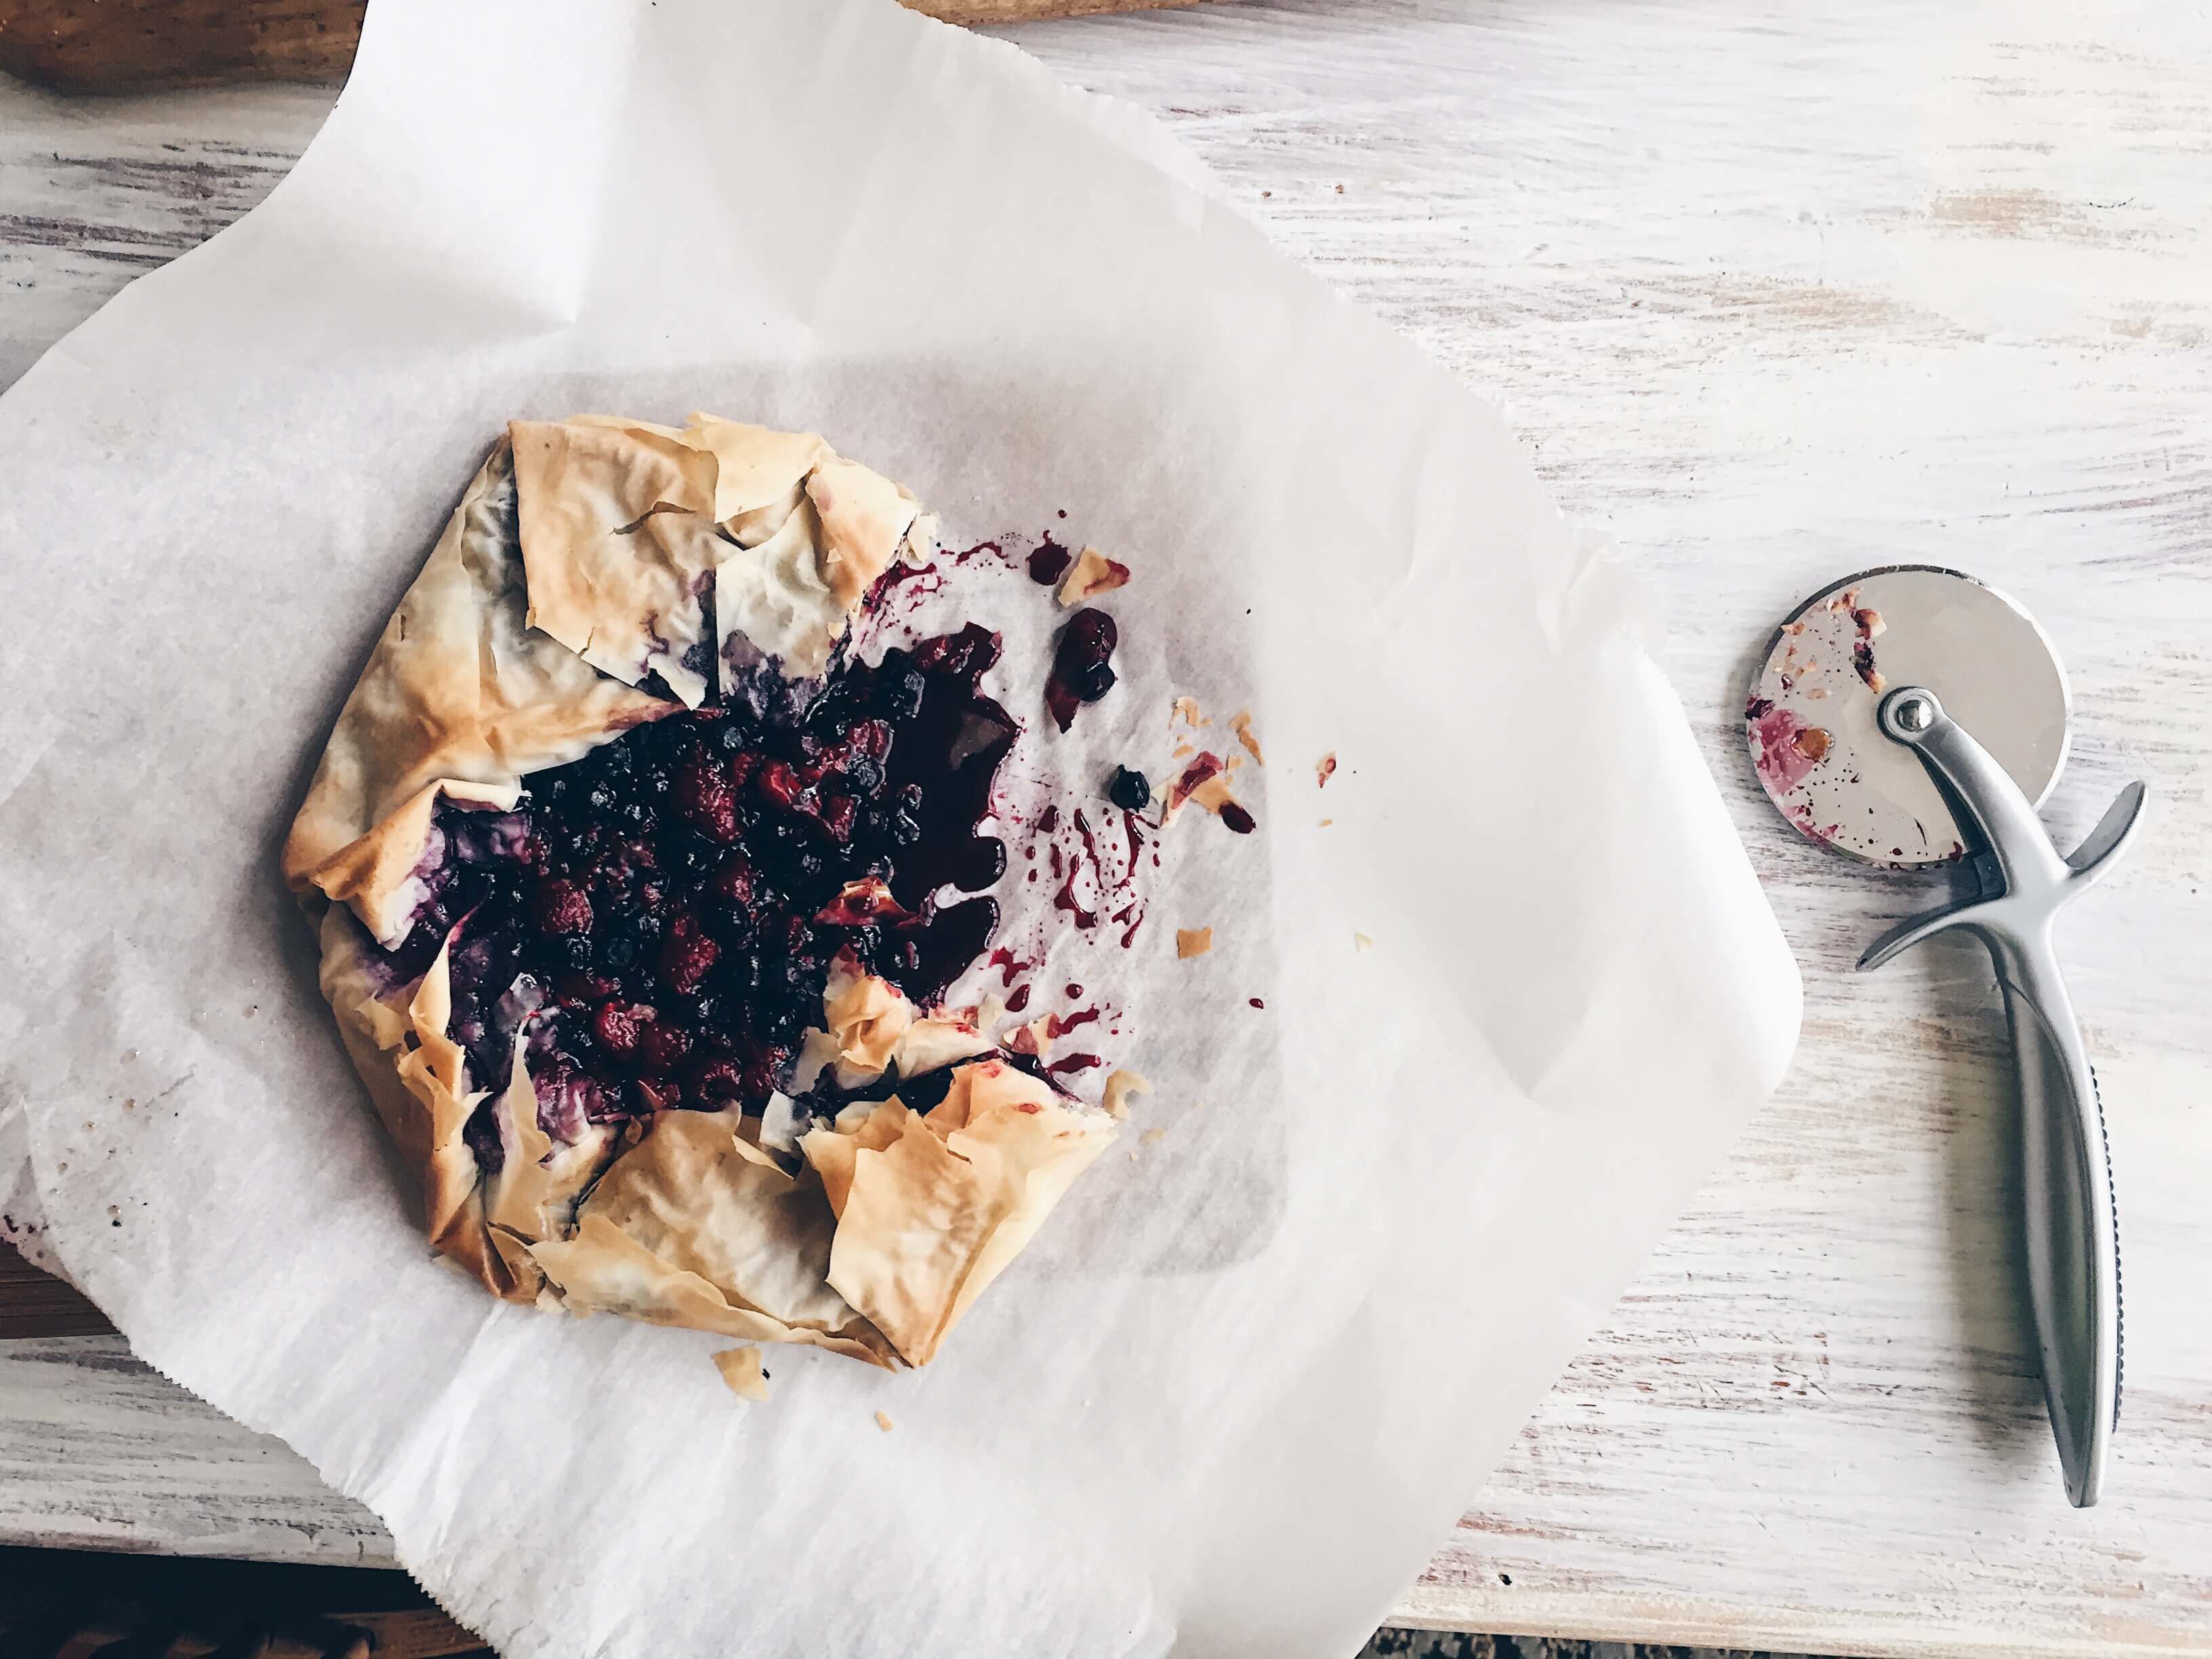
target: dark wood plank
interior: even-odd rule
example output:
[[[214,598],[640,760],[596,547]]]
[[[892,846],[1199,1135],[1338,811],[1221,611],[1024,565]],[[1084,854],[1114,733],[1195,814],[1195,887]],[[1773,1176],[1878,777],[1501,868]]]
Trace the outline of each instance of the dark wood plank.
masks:
[[[258,1659],[307,1659],[324,1655],[392,1659],[495,1659],[479,1638],[447,1617],[402,1572],[0,1547],[0,1655],[33,1659],[99,1652],[104,1644],[137,1638],[132,1653],[254,1655]]]
[[[340,82],[349,70],[358,43],[367,0],[0,0],[0,69],[40,85],[75,92],[109,93],[257,81]],[[952,23],[990,24],[1190,3],[1190,0],[902,0],[906,3]]]
[[[70,1286],[27,1262],[13,1247],[0,1242],[0,1340],[110,1334],[114,1328],[95,1306]]]

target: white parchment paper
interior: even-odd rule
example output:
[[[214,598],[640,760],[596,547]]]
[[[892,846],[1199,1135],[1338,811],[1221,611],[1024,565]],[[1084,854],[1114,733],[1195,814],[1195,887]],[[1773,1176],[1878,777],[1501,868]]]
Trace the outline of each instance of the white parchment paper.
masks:
[[[1434,363],[1274,254],[1140,114],[1064,89],[1021,53],[872,1],[376,1],[351,87],[295,173],[246,221],[123,293],[0,400],[0,1140],[17,1210],[150,1362],[248,1424],[279,1433],[386,1519],[413,1571],[507,1654],[1334,1655],[1358,1645],[1786,1060],[1798,1017],[1796,975],[1612,569],[1565,527],[1495,416]],[[1189,823],[1131,951],[1068,945],[1158,1091],[927,1372],[890,1376],[816,1354],[770,1354],[775,1399],[748,1407],[721,1389],[703,1336],[503,1308],[432,1259],[314,985],[311,941],[276,875],[276,848],[367,648],[502,421],[596,409],[670,420],[693,408],[823,432],[975,534],[1055,524],[1125,558],[1123,684],[1063,739],[1032,723],[1030,763],[1078,778],[1164,744],[1170,699],[1253,710],[1270,763],[1239,775],[1258,835]],[[1206,924],[1215,951],[1177,963],[1172,929]]]

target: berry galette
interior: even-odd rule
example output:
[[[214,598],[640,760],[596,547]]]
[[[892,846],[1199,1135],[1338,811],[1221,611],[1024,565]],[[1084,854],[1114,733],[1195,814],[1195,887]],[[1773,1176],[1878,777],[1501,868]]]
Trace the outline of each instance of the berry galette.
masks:
[[[905,491],[812,437],[696,416],[684,429],[597,417],[513,424],[476,477],[346,702],[283,851],[284,874],[319,930],[322,988],[385,1125],[420,1182],[429,1240],[503,1297],[832,1350],[880,1364],[922,1364],[1116,1132],[1113,1115],[1074,1100],[1032,1056],[1005,1050],[942,998],[993,938],[1006,848],[982,828],[1018,724],[981,688],[1000,641],[975,624],[864,660],[847,648],[852,623],[894,562],[927,557],[930,526]]]

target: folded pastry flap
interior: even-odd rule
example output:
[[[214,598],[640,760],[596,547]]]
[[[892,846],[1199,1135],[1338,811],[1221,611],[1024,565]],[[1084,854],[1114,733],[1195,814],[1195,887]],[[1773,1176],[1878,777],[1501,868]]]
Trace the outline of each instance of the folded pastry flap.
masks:
[[[733,647],[733,639],[741,638],[755,654],[778,659],[787,678],[819,675],[848,625],[848,611],[821,577],[820,525],[813,507],[801,495],[770,532],[720,544],[714,574],[719,660],[735,666],[751,659],[746,650]],[[732,521],[748,531],[762,528],[742,519]]]
[[[914,1006],[896,988],[877,975],[855,972],[842,956],[834,966],[823,994],[828,1034],[835,1040],[842,1079],[850,1086],[863,1079],[881,1075],[915,1018]]]
[[[520,540],[528,595],[527,620],[586,661],[632,686],[657,672],[684,703],[696,707],[708,690],[703,676],[686,660],[705,632],[701,598],[723,544],[714,526],[716,461],[711,453],[638,424],[585,420],[560,422],[511,422]]]
[[[432,1237],[434,1248],[477,1278],[492,1294],[507,1301],[533,1302],[544,1280],[533,1261],[526,1261],[519,1271],[500,1244],[502,1235],[485,1224],[480,1194],[471,1190],[444,1229]]]
[[[1077,1176],[1115,1135],[1111,1119],[1069,1110],[1045,1085],[1000,1062],[986,1060],[960,1069],[945,1101],[926,1118],[905,1114],[896,1137],[878,1149],[856,1146],[832,1251],[830,1280],[915,1365],[926,1364],[970,1305],[1028,1243]],[[875,1129],[880,1111],[863,1127]]]
[[[492,1107],[501,1152],[499,1169],[483,1177],[487,1222],[528,1243],[568,1232],[577,1199],[605,1167],[616,1149],[617,1135],[611,1125],[586,1122],[579,1139],[572,1142],[557,1139],[543,1128],[539,1100],[526,1061],[526,1035],[518,1033],[509,1080]]]
[[[713,455],[718,466],[711,516],[726,528],[739,517],[791,499],[817,465],[836,458],[828,444],[817,434],[784,432],[695,411],[678,440]]]
[[[413,905],[410,885],[421,863],[438,794],[507,807],[524,775],[574,759],[629,726],[667,712],[674,706],[601,674],[562,644],[527,626],[523,562],[514,535],[514,475],[508,447],[501,442],[473,479],[432,554],[389,620],[339,716],[283,852],[283,872],[295,892],[316,888],[353,908],[381,942],[397,943]]]
[[[770,1396],[760,1349],[750,1346],[718,1352],[712,1357],[727,1388],[742,1398],[765,1402]]]
[[[677,1111],[660,1114],[644,1139],[613,1163],[579,1212],[581,1218],[599,1218],[673,1268],[695,1274],[713,1285],[732,1305],[764,1314],[785,1324],[826,1332],[846,1331],[860,1322],[856,1313],[826,1282],[834,1219],[818,1183],[810,1174],[794,1180],[767,1153],[740,1138],[738,1113]]]
[[[321,927],[320,986],[333,1011],[342,1038],[404,1164],[417,1175],[422,1194],[425,1233],[434,1243],[443,1237],[474,1194],[479,1178],[476,1159],[459,1133],[472,1105],[439,1079],[441,1065],[451,1073],[452,1061],[422,1059],[424,1021],[436,1008],[449,1007],[446,953],[441,951],[412,994],[401,1002],[398,989],[380,991],[360,933],[347,912],[335,906],[325,912]],[[433,1035],[450,1049],[442,1025]]]
[[[486,1224],[483,1233],[485,1240],[511,1287],[501,1293],[506,1300],[535,1304],[546,1285],[544,1273],[531,1253],[531,1242],[495,1224]]]
[[[897,557],[901,543],[919,513],[919,504],[898,485],[857,463],[836,458],[817,466],[808,477],[805,489],[822,524],[822,579],[847,611],[855,610],[868,590]]]
[[[916,1020],[901,1034],[890,1058],[902,1079],[916,1077],[955,1063],[993,1052],[996,1045],[979,1030],[963,1022],[942,1018],[928,1018]]]
[[[531,1247],[531,1253],[569,1310],[579,1315],[606,1310],[653,1323],[708,1331],[749,1341],[781,1341],[818,1346],[891,1370],[896,1363],[876,1334],[860,1325],[858,1334],[848,1335],[789,1326],[763,1313],[732,1306],[715,1286],[699,1275],[672,1267],[587,1206],[573,1240],[542,1242]]]
[[[834,1216],[842,1221],[860,1151],[879,1151],[901,1137],[914,1115],[896,1096],[874,1106],[854,1127],[842,1129],[817,1126],[799,1139],[800,1152],[820,1181]]]

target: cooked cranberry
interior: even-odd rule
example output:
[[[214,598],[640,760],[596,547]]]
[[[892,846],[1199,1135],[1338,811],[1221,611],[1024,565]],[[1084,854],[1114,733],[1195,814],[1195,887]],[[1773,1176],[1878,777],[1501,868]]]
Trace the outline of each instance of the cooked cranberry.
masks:
[[[686,1088],[694,1099],[702,1103],[738,1101],[746,1097],[745,1081],[741,1068],[733,1059],[726,1055],[713,1055],[694,1061],[685,1074]],[[764,1102],[770,1089],[755,1097]]]
[[[756,884],[755,870],[742,854],[736,854],[726,860],[712,878],[710,884],[716,895],[734,905],[747,906],[752,902]]]
[[[677,775],[673,793],[678,812],[692,827],[715,842],[726,844],[738,839],[738,825],[734,796],[729,781],[720,772],[695,760]]]
[[[658,952],[657,965],[661,981],[683,994],[696,991],[720,956],[720,947],[714,939],[697,930],[696,923],[681,932],[672,931]]]
[[[532,922],[540,933],[550,935],[578,934],[589,932],[593,920],[592,906],[584,889],[572,880],[555,878],[540,883],[532,894],[530,906]]]
[[[599,1045],[609,1054],[623,1060],[629,1057],[635,1052],[641,1030],[656,1018],[655,1011],[648,1006],[611,1000],[599,1008],[594,1020],[594,1030]]]
[[[799,804],[803,785],[794,768],[788,762],[773,760],[765,763],[755,773],[753,781],[757,792],[769,802],[787,811],[795,810]]]
[[[685,1030],[676,1025],[657,1022],[643,1026],[637,1034],[635,1060],[640,1073],[647,1077],[661,1078],[671,1073],[690,1051],[693,1041]]]
[[[618,987],[614,980],[584,972],[570,972],[561,975],[554,983],[555,1000],[563,1006],[574,1008],[593,1005],[612,995]]]

